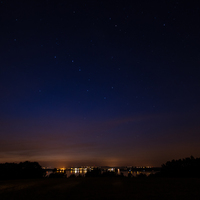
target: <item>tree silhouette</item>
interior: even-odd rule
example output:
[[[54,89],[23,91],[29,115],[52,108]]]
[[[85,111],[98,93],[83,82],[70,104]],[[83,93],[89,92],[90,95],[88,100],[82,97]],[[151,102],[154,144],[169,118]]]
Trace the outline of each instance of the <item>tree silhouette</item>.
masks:
[[[161,171],[160,175],[162,176],[175,177],[200,177],[200,171],[199,173],[200,163],[200,158],[196,158],[196,159],[192,156],[189,158],[188,158],[176,160],[169,161],[162,165]]]
[[[0,179],[18,179],[35,178],[41,178],[45,176],[45,170],[43,170],[39,164],[40,163],[35,162],[31,162],[27,161],[25,162],[20,162],[19,164],[15,163],[8,163],[0,164]]]
[[[97,168],[92,169],[94,170],[89,171],[84,175],[87,177],[100,177],[101,175],[101,169]]]

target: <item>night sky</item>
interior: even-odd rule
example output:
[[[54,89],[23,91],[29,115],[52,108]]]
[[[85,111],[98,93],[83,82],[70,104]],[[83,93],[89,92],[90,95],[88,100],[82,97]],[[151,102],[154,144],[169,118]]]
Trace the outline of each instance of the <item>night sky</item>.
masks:
[[[0,5],[0,163],[8,162],[37,161],[43,166],[60,167],[65,166],[92,165],[125,166],[129,165],[138,166],[159,166],[169,160],[192,156],[200,158],[200,3],[196,1],[181,1],[169,0],[151,1],[147,0],[129,1],[65,1],[61,0],[23,1],[1,0]]]

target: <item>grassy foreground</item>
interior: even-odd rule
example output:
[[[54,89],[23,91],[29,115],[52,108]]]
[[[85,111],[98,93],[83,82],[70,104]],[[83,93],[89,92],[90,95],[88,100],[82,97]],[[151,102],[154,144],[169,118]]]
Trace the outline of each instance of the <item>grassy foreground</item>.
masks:
[[[160,199],[164,200],[167,199],[182,199],[180,200],[189,199],[200,199],[200,179],[184,178],[138,178],[116,177],[110,178],[106,177],[92,178],[78,178],[56,179],[49,179],[27,180],[12,180],[0,181],[0,199],[3,200],[5,199],[8,200],[12,199],[15,200],[19,199],[22,200],[28,199],[29,200],[33,199],[38,200],[48,200],[55,199],[59,200],[66,199],[64,200],[73,199],[88,199],[86,200],[95,199],[99,199],[103,200],[108,199],[149,199],[147,200]]]

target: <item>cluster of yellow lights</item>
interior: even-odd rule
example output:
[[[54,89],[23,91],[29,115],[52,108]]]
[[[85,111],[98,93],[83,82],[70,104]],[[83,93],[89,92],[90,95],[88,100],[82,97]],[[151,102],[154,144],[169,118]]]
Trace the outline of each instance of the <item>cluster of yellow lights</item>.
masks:
[[[86,173],[87,172],[87,168],[71,168],[71,174],[72,172],[79,173]]]
[[[64,168],[57,168],[57,172],[60,172],[65,173],[63,172],[67,169],[63,167]]]

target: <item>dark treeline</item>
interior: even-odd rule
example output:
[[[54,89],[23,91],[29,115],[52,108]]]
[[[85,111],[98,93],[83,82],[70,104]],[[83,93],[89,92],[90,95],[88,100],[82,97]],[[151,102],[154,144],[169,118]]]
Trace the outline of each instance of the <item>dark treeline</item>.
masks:
[[[156,174],[157,176],[170,177],[200,177],[200,158],[196,158],[196,159],[192,156],[184,159],[182,159],[169,161],[162,165],[161,170],[160,172]]]
[[[129,167],[129,170],[137,172],[135,171],[137,171],[141,172],[145,170],[147,172],[156,171],[160,171],[161,169],[161,167],[153,167],[149,168],[145,167],[139,168],[135,167],[131,167],[130,169]]]
[[[118,174],[112,171],[111,172],[109,171],[105,171],[102,173],[101,174],[101,169],[100,168],[96,168],[92,170],[87,172],[85,175],[87,177],[115,177],[120,175],[116,175]]]
[[[38,162],[31,162],[27,161],[25,162],[20,162],[19,164],[15,163],[8,163],[0,164],[0,180],[11,179],[27,179],[36,178],[40,178],[44,177],[46,172],[45,172],[39,164]]]

